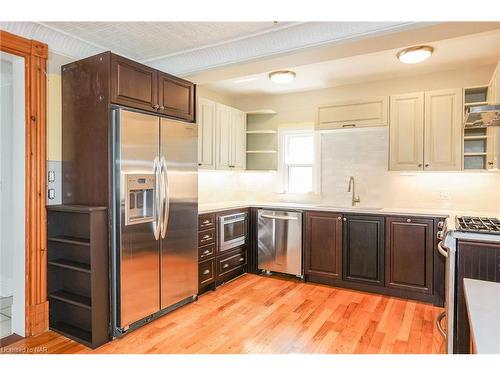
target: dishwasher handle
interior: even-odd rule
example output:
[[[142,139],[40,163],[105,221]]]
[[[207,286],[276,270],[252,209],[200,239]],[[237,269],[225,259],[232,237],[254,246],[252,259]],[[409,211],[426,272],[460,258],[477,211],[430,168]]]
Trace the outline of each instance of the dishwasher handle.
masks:
[[[295,216],[276,215],[273,215],[261,214],[261,217],[275,220],[297,220],[299,219]]]

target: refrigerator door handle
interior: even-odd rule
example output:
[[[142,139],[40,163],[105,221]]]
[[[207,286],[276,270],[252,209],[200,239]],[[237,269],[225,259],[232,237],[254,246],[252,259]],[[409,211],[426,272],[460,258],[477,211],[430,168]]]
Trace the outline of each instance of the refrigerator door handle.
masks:
[[[156,157],[153,162],[153,173],[155,176],[155,190],[154,199],[155,199],[154,203],[155,219],[152,224],[153,224],[153,230],[155,239],[159,241],[160,233],[161,214],[160,195],[161,184],[160,175],[160,163],[158,157]]]
[[[162,155],[160,165],[160,169],[162,185],[162,205],[163,213],[162,211],[161,232],[161,238],[164,239],[167,231],[170,211],[169,192],[169,187],[167,170],[166,161]]]

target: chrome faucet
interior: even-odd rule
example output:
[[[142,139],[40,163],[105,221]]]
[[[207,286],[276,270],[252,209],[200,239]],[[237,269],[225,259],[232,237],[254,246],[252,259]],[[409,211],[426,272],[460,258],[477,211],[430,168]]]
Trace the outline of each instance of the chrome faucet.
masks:
[[[360,203],[360,199],[359,194],[356,198],[355,193],[355,181],[354,176],[350,176],[348,188],[348,192],[351,192],[352,189],[352,205],[353,207],[357,204],[355,203]]]

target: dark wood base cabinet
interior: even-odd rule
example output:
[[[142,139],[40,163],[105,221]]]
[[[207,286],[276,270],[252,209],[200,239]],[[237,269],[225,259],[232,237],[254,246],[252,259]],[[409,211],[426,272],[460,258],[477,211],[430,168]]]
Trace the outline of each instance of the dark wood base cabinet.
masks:
[[[455,298],[454,342],[454,352],[458,354],[466,354],[470,353],[470,328],[465,300],[463,280],[465,278],[496,282],[500,282],[500,244],[496,243],[479,242],[459,240],[457,244]]]
[[[433,303],[443,307],[444,281],[444,265],[437,254],[435,236],[438,222],[444,219],[400,216],[388,217],[381,216],[309,211],[304,213],[304,260],[306,281],[316,282],[341,287]]]
[[[247,208],[242,210],[234,210],[214,213],[200,214],[198,222],[199,224],[198,241],[199,265],[199,295],[211,290],[215,290],[216,287],[223,284],[248,271],[247,267],[248,259],[248,247],[253,246],[249,242],[249,238],[248,234],[250,230],[247,219],[246,244],[222,251],[220,250],[218,234],[220,229],[219,228],[218,218],[223,215],[230,213],[248,212]]]

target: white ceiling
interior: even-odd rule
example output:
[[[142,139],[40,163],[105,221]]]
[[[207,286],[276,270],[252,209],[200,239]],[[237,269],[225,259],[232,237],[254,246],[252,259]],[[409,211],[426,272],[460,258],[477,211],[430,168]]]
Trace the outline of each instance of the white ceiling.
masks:
[[[25,37],[34,39],[47,43],[50,51],[77,59],[109,50],[173,74],[184,75],[213,68],[290,52],[341,41],[360,39],[421,27],[427,24],[408,22],[221,22],[0,22],[0,28]]]
[[[296,80],[289,84],[276,84],[268,79],[268,72],[259,74],[242,76],[215,82],[205,85],[209,89],[221,92],[246,95],[265,94],[276,94],[311,90],[377,80],[381,80],[404,76],[409,76],[483,65],[492,64],[500,60],[500,28],[494,31],[469,35],[462,37],[437,41],[430,43],[435,50],[431,58],[420,64],[403,64],[395,57],[399,49],[392,49],[369,54],[362,54],[350,57],[299,66],[283,66],[282,69],[290,69],[296,72]]]

